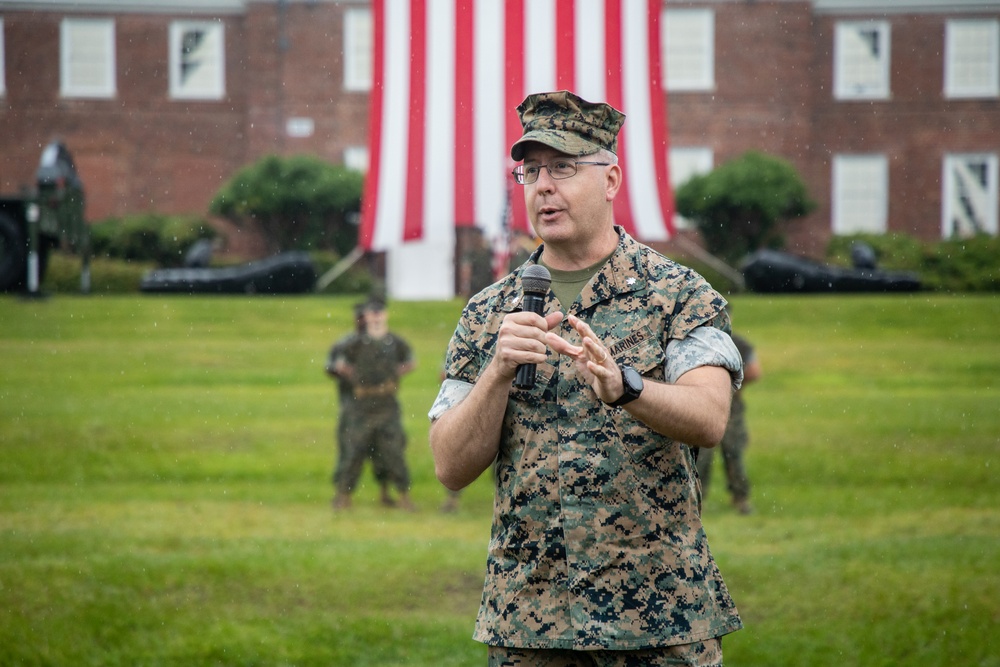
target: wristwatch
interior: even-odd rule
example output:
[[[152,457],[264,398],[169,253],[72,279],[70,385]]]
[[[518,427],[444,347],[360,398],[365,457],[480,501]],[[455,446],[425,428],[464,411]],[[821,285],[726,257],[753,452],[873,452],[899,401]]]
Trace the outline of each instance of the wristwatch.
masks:
[[[640,397],[642,391],[644,386],[641,374],[632,367],[624,364],[621,368],[624,391],[623,395],[615,401],[607,404],[611,407],[620,407]]]

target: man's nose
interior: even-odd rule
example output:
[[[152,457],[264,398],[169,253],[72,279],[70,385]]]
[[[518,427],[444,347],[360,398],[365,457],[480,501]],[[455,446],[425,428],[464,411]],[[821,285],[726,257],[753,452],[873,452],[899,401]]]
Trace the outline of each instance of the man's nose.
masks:
[[[554,186],[555,179],[552,177],[550,169],[548,165],[541,165],[538,171],[538,176],[536,182],[536,189],[551,190]]]

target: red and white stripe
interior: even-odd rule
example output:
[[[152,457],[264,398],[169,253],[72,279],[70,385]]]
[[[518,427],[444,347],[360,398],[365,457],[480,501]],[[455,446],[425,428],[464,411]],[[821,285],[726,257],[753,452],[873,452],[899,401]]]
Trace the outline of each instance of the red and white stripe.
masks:
[[[361,243],[366,249],[389,250],[411,241],[450,242],[456,226],[478,226],[491,238],[504,233],[504,215],[511,168],[509,146],[522,134],[515,108],[529,93],[568,89],[590,101],[606,101],[628,117],[619,138],[619,156],[625,175],[625,188],[616,201],[616,221],[642,241],[662,241],[672,236],[672,201],[667,170],[667,126],[660,65],[660,13],[663,0],[372,0],[374,35],[374,78],[371,98],[370,165],[363,201]],[[529,229],[518,185],[511,206],[513,229]]]

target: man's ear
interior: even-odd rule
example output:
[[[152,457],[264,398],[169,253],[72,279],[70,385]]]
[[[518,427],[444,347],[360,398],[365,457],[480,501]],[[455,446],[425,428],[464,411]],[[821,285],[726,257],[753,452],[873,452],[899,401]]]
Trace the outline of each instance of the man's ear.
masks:
[[[606,190],[606,197],[607,201],[613,201],[623,182],[623,176],[621,166],[613,163],[607,171]]]

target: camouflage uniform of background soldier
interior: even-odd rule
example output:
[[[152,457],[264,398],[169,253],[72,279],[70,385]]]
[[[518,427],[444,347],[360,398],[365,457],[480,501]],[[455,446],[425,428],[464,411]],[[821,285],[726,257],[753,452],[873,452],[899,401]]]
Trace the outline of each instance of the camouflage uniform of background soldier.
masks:
[[[350,391],[347,411],[342,410],[338,433],[340,444],[337,466],[333,478],[335,488],[334,509],[348,508],[366,459],[371,458],[377,479],[383,484],[383,504],[394,504],[384,486],[390,482],[399,492],[399,504],[407,509],[414,509],[409,494],[410,478],[404,455],[406,440],[397,396],[400,378],[414,368],[411,348],[404,340],[387,330],[387,312],[383,303],[370,300],[360,308],[365,321],[365,331],[348,337],[331,351],[328,368]]]
[[[742,387],[733,397],[727,429],[718,448],[704,449],[699,450],[697,462],[703,498],[707,497],[710,485],[715,449],[721,449],[727,482],[727,488],[731,496],[733,506],[742,514],[749,514],[753,511],[749,500],[751,487],[744,463],[744,454],[749,442],[749,434],[745,416],[746,407],[742,395]],[[760,364],[752,346],[745,338],[734,334],[733,339],[742,356],[744,367],[743,387],[756,381],[761,375]]]
[[[355,460],[356,454],[346,455],[346,447],[350,444],[344,438],[345,426],[353,420],[354,396],[351,382],[337,374],[337,366],[344,360],[343,351],[365,332],[364,313],[364,304],[357,304],[354,308],[355,330],[337,341],[329,350],[325,371],[337,384],[339,411],[337,422],[336,440],[338,460],[334,468],[333,483],[336,489],[338,479],[336,471],[344,469],[344,458]],[[380,486],[382,504],[392,506],[394,502],[389,491],[389,478],[382,457],[376,457],[373,449],[369,447],[364,455],[372,461],[374,475]]]
[[[731,394],[742,378],[739,354],[730,337],[726,302],[701,276],[640,244],[613,221],[612,202],[621,185],[621,170],[615,163],[616,137],[624,116],[606,104],[592,104],[564,91],[529,96],[518,109],[525,132],[510,157],[525,164],[515,169],[531,222],[543,243],[520,269],[473,297],[463,311],[446,353],[445,379],[430,412],[430,440],[438,478],[451,490],[463,488],[494,464],[496,489],[486,577],[474,638],[489,645],[489,665],[721,665],[721,636],[741,628],[740,618],[710,552],[701,521],[696,466],[692,450],[673,435],[682,423],[692,444],[711,446],[722,437]],[[521,310],[524,272],[541,262],[553,276],[541,316]],[[517,366],[536,364],[534,387],[514,386]],[[625,365],[645,378],[641,387],[630,372],[627,386]]]

